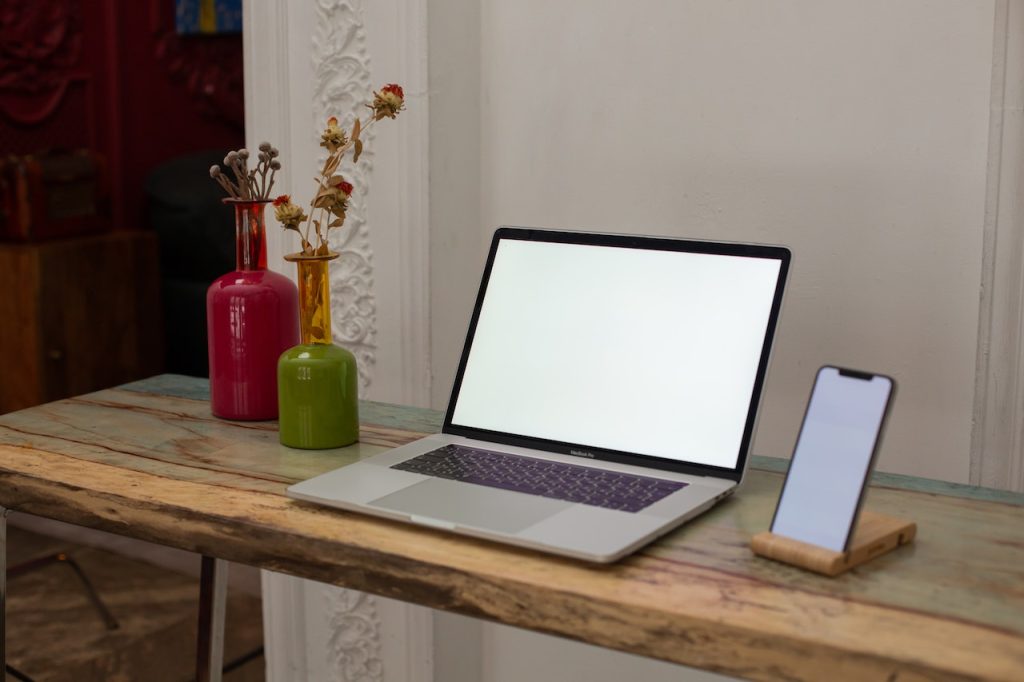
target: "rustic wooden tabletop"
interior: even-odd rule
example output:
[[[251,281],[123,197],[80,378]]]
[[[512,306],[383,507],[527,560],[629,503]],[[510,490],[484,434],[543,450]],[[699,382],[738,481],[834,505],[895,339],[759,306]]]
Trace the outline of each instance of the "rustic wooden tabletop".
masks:
[[[363,402],[361,443],[338,451],[299,451],[278,444],[275,423],[224,422],[210,416],[205,380],[165,375],[144,381],[0,416],[0,506],[291,574],[683,664],[756,679],[1024,679],[1024,495],[892,475],[876,474],[866,508],[918,522],[917,541],[835,579],[825,578],[753,556],[748,547],[750,537],[768,526],[782,480],[784,460],[757,457],[738,495],[630,557],[609,566],[587,564],[290,500],[283,493],[288,485],[439,429],[441,415],[432,411]]]

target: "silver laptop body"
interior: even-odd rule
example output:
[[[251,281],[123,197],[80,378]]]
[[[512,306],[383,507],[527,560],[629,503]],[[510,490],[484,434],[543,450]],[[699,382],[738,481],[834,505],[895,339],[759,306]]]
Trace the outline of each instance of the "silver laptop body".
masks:
[[[298,499],[598,562],[613,562],[705,510],[735,489],[744,474],[791,256],[784,247],[502,227],[493,238],[442,432],[291,486],[287,494]]]

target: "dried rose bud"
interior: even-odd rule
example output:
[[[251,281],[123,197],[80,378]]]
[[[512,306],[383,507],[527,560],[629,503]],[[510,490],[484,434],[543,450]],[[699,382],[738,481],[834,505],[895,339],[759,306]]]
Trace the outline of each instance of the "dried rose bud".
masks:
[[[376,121],[386,117],[394,119],[400,111],[404,110],[404,92],[400,85],[394,84],[387,84],[374,94],[374,101],[370,106],[373,110],[373,116]]]
[[[340,176],[335,176],[330,179],[331,190],[323,194],[321,198],[318,202],[318,206],[326,209],[335,216],[344,220],[348,205],[349,200],[354,188],[353,185]]]
[[[338,119],[333,116],[328,119],[326,128],[321,136],[320,146],[325,147],[328,151],[332,153],[347,143],[347,136],[344,130],[338,124]]]
[[[296,229],[299,223],[305,221],[307,217],[301,207],[291,203],[289,195],[281,195],[273,201],[276,220],[282,224],[286,229]]]

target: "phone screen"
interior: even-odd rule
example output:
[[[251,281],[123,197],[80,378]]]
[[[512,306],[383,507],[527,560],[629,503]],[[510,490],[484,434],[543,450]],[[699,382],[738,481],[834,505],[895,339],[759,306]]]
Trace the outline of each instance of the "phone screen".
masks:
[[[773,533],[837,551],[845,551],[856,519],[866,480],[872,468],[877,441],[886,415],[894,383],[889,377],[824,366],[819,370],[771,529]]]

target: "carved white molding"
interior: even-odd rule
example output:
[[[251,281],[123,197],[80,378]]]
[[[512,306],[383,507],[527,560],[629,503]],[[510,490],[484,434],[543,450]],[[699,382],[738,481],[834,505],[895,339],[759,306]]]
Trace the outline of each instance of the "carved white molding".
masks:
[[[1024,6],[999,0],[995,8],[987,183],[983,237],[983,254],[974,405],[974,424],[971,441],[970,482],[975,485],[1024,491],[1024,311],[1024,207],[1019,200],[1021,183],[1024,178],[1024,44]]]
[[[399,172],[399,211],[397,216],[399,265],[402,276],[399,295],[401,330],[401,394],[394,400],[421,407],[430,407],[432,375],[431,366],[430,263],[429,149],[428,68],[428,21],[426,0],[402,0],[396,13],[398,43],[399,67],[406,84],[407,111],[403,112],[403,126],[398,128],[401,162]]]
[[[369,128],[364,138],[366,149],[358,163],[343,165],[341,172],[354,186],[345,225],[330,232],[331,247],[342,255],[330,267],[332,327],[336,342],[356,355],[361,393],[365,392],[371,383],[376,359],[376,299],[373,289],[373,256],[367,219],[367,200],[373,156],[373,129]],[[311,56],[314,77],[313,110],[310,131],[320,131],[329,116],[338,116],[344,127],[349,127],[363,104],[372,100],[369,53],[361,4],[352,0],[317,0]],[[360,118],[367,120],[364,112]]]
[[[384,665],[381,652],[381,621],[378,615],[376,599],[365,593],[352,590],[334,589],[329,591],[327,609],[329,614],[328,629],[328,664],[332,679],[347,682],[384,682]]]
[[[433,678],[433,623],[430,609],[267,571],[262,571],[265,646],[267,654],[267,678],[269,682],[431,682]]]

